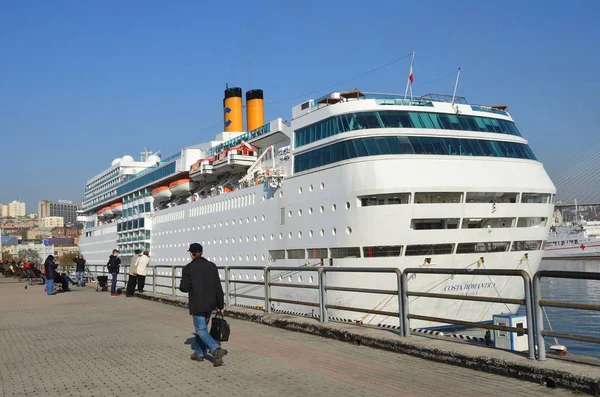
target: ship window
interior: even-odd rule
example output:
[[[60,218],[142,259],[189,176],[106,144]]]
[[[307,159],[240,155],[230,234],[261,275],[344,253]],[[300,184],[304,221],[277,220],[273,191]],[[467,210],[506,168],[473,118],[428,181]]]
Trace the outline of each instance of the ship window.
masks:
[[[456,254],[478,253],[484,253],[503,252],[507,251],[510,245],[510,242],[473,242],[471,243],[459,243],[457,249]]]
[[[435,255],[453,254],[452,253],[454,249],[454,244],[430,244],[428,245],[423,244],[419,245],[410,245],[406,247],[405,256]]]
[[[309,248],[308,250],[307,248],[308,257],[314,259],[327,258],[328,256],[328,252],[327,248]]]
[[[425,193],[415,193],[414,202],[416,204],[430,204],[453,203],[460,203],[462,200],[462,193],[458,192],[444,192],[440,193],[436,192],[427,192]]]
[[[451,155],[529,159],[535,161],[535,157],[527,146],[521,143],[471,139],[428,137],[408,137],[386,136],[384,141],[372,137],[364,138],[355,138],[347,141],[339,142],[325,146],[296,155],[294,165],[294,172],[299,172],[354,158],[381,155],[417,154],[424,155]]]
[[[547,218],[545,217],[521,217],[523,218],[519,218],[517,223],[517,227],[544,227],[546,226]]]
[[[281,225],[285,225],[285,207],[281,207],[283,208],[280,208],[280,223]]]
[[[362,207],[381,205],[405,204],[409,204],[410,193],[395,193],[393,194],[376,195],[368,196],[358,197]]]
[[[550,194],[546,194],[542,193],[541,194],[535,193],[523,193],[522,196],[521,202],[524,203],[548,203],[550,198]]]
[[[411,224],[411,228],[415,230],[422,230],[445,229],[457,229],[460,222],[460,218],[451,218],[447,219],[441,218],[428,218],[426,219],[412,219]]]
[[[121,232],[122,225],[123,224],[119,223],[117,225],[117,232]]]
[[[529,241],[514,241],[512,246],[511,251],[532,251],[541,249],[541,245],[542,241],[540,240],[531,240]]]
[[[361,257],[360,248],[358,247],[343,247],[341,248],[331,248],[331,258],[359,258]]]
[[[287,250],[287,255],[288,259],[305,259],[305,250],[303,249],[289,249],[291,250]]]
[[[495,133],[521,136],[514,123],[508,120],[476,116],[439,113],[406,111],[368,111],[334,116],[295,131],[295,146],[298,147],[335,135],[346,132],[364,129],[399,128],[438,129],[470,131]]]
[[[516,218],[464,218],[462,224],[462,229],[492,228],[509,228],[513,227],[514,222]]]
[[[144,226],[144,218],[140,218],[139,221],[138,225],[139,225],[140,228],[143,228]]]
[[[278,259],[285,259],[285,250],[269,250],[269,257],[271,261],[275,261]]]
[[[383,257],[397,257],[401,255],[403,246],[399,245],[397,246],[373,246],[363,247],[364,258]]]
[[[466,197],[466,203],[516,203],[518,194],[518,193],[489,192],[488,192],[467,192]]]

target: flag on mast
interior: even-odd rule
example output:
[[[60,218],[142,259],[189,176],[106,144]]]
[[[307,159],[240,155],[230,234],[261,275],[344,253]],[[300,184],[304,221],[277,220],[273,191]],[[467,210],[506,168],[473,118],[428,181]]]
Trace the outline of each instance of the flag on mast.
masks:
[[[413,66],[414,62],[415,52],[413,52],[410,66],[408,79],[404,96],[405,100],[407,96],[410,88],[411,100],[412,98],[412,85],[414,80],[413,71]]]
[[[413,84],[414,80],[412,66],[412,65],[411,63],[409,74],[409,80],[411,85]]]

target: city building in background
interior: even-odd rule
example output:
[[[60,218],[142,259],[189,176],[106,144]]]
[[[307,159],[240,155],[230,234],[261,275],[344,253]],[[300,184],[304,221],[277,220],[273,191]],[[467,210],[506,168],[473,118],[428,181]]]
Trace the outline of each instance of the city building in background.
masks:
[[[41,228],[48,228],[63,227],[64,225],[64,218],[59,216],[49,216],[41,219],[40,224]]]
[[[6,217],[24,217],[26,214],[26,207],[24,202],[19,202],[21,201],[14,200],[7,205],[7,211]],[[2,210],[3,214],[4,212],[4,207]]]
[[[63,218],[63,225],[60,226],[66,225],[73,226],[77,224],[77,215],[78,205],[74,204],[70,201],[64,200],[58,200],[58,202],[51,202],[46,200],[38,201],[38,219],[41,227],[42,226],[44,218],[53,217],[59,217]]]
[[[0,216],[4,218],[8,217],[8,205],[0,205]]]

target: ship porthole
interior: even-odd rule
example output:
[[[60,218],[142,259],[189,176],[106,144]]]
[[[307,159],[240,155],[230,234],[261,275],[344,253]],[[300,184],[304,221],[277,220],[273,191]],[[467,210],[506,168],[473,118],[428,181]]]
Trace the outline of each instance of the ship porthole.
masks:
[[[320,234],[322,236],[324,236],[324,229],[321,229]]]
[[[313,212],[313,210],[311,206],[309,209],[309,214],[312,214]]]
[[[309,236],[312,237],[313,237],[313,232],[311,229],[309,232]]]
[[[332,235],[334,235],[335,236],[337,232],[336,228],[333,228],[332,231]]]
[[[322,190],[323,190],[325,186],[326,185],[322,182],[321,181],[320,188]]]
[[[300,276],[302,275],[298,276],[298,282],[302,283],[302,276]]]
[[[320,212],[323,213],[324,213],[324,206],[320,206]]]
[[[350,203],[348,202],[346,202],[346,209],[350,209]]]
[[[313,276],[309,276],[309,281],[310,283],[314,283],[314,277]]]
[[[299,187],[298,189],[298,193],[301,194],[302,194],[302,190],[303,192],[302,187]]]
[[[303,234],[302,231],[299,231],[298,234],[298,238],[302,238]]]
[[[313,187],[312,183],[309,187],[309,191],[312,192],[313,191]]]
[[[346,229],[346,233],[349,234],[353,233],[352,232],[352,228],[351,227],[347,227]]]
[[[298,211],[298,216],[302,216],[303,212],[300,208]]]
[[[332,207],[332,211],[334,211],[335,212],[337,208],[336,204],[333,204]]]

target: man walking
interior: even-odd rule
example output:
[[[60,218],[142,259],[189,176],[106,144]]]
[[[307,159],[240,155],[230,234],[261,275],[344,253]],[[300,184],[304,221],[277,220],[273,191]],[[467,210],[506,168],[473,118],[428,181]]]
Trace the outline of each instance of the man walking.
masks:
[[[194,352],[191,356],[191,360],[202,361],[207,348],[214,356],[213,367],[221,366],[223,362],[224,351],[208,332],[207,327],[212,310],[217,309],[222,312],[224,305],[224,296],[217,268],[215,264],[202,257],[203,249],[199,243],[191,243],[188,250],[192,261],[183,268],[179,289],[183,292],[189,293],[189,311],[193,318],[195,330],[195,337],[193,345]]]
[[[76,265],[76,282],[79,287],[84,287],[84,280],[85,264],[86,262],[81,254],[79,254],[73,259],[73,263],[74,261]]]
[[[108,260],[107,267],[109,272],[112,276],[111,297],[118,297],[118,294],[116,293],[117,277],[118,276],[121,262],[121,259],[117,256],[120,254],[118,250],[114,249]]]

